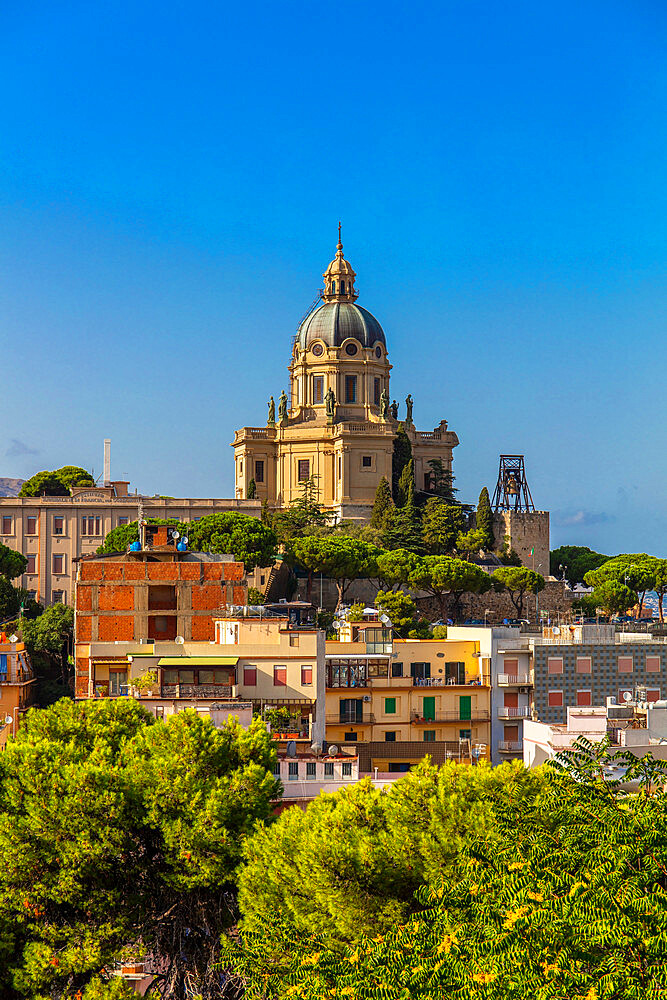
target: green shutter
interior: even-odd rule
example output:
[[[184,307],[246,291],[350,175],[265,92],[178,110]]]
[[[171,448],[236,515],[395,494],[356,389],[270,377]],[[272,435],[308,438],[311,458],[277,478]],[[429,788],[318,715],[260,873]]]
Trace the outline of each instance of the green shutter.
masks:
[[[471,721],[471,695],[466,695],[464,696],[459,696],[459,719],[462,721]]]
[[[385,714],[396,714],[396,697],[386,697],[384,700],[384,710]]]
[[[423,719],[430,721],[435,721],[435,697],[423,697]]]

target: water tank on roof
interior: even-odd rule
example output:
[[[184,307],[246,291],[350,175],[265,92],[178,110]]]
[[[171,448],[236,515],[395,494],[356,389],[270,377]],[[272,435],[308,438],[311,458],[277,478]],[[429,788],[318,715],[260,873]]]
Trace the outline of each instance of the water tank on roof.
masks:
[[[141,551],[141,546],[139,541],[138,540],[130,544],[130,551]]]

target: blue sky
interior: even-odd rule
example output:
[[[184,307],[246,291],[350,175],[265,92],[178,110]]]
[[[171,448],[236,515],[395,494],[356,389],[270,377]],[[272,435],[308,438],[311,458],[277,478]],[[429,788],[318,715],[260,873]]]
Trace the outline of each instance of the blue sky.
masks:
[[[605,552],[646,550],[667,556],[667,423],[665,416],[667,10],[661,2],[461,3],[203,3],[63,3],[4,6],[0,24],[0,335],[6,391],[0,404],[0,475],[24,477],[39,469],[74,463],[101,471],[103,437],[112,438],[112,472],[147,493],[223,497],[233,492],[232,436],[236,426],[264,424],[267,398],[285,386],[290,340],[335,250],[337,220],[342,219],[346,254],[357,271],[360,299],[384,324],[393,366],[392,397],[413,393],[417,426],[429,430],[444,416],[462,441],[454,456],[458,487],[467,501],[495,482],[499,452],[523,453],[536,506],[552,511],[552,543],[588,544]]]

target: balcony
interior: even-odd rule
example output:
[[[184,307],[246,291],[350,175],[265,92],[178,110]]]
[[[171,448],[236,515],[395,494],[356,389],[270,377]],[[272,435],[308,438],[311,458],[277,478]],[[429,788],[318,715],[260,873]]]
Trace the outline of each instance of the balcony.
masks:
[[[416,687],[436,687],[440,688],[447,687],[474,687],[489,686],[489,678],[486,677],[481,680],[476,677],[460,681],[452,677],[444,678],[410,678],[412,684]]]
[[[498,719],[531,719],[531,710],[530,706],[514,707],[498,706]]]
[[[229,700],[238,698],[238,685],[197,684],[182,684],[163,684],[161,694],[162,698],[177,699],[182,698],[190,700],[204,699],[209,700]],[[159,689],[156,683],[154,697],[160,697],[157,693]]]
[[[339,725],[348,727],[375,724],[375,715],[369,711],[364,711],[362,715],[347,713],[332,713],[326,715],[326,725]]]
[[[498,748],[501,753],[521,753],[523,750],[523,742],[519,740],[515,741],[499,741]]]
[[[484,708],[478,710],[473,708],[470,715],[466,717],[462,717],[460,711],[452,709],[435,712],[432,717],[426,718],[417,712],[411,712],[411,723],[422,725],[426,725],[435,723],[452,722],[464,723],[477,722],[486,722],[490,721],[490,712]]]
[[[533,682],[530,673],[519,673],[517,674],[498,674],[498,686],[532,686]]]

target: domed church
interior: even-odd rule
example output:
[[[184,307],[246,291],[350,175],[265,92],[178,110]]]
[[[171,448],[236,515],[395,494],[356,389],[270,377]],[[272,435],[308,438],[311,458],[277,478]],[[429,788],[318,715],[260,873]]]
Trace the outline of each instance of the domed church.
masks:
[[[344,256],[339,225],[339,239],[335,257],[323,274],[324,284],[315,305],[303,319],[294,338],[289,373],[289,395],[284,391],[268,402],[268,420],[264,427],[244,427],[237,431],[234,439],[236,496],[245,499],[254,480],[257,497],[276,509],[288,505],[304,493],[304,484],[311,482],[320,505],[342,519],[369,520],[378,483],[384,475],[391,484],[393,445],[400,419],[412,444],[417,489],[429,489],[431,474],[430,460],[439,459],[447,472],[452,470],[452,451],[459,441],[443,419],[434,431],[417,432],[412,419],[413,398],[407,396],[402,414],[390,395],[390,365],[385,334],[374,314],[357,304],[356,273]]]

